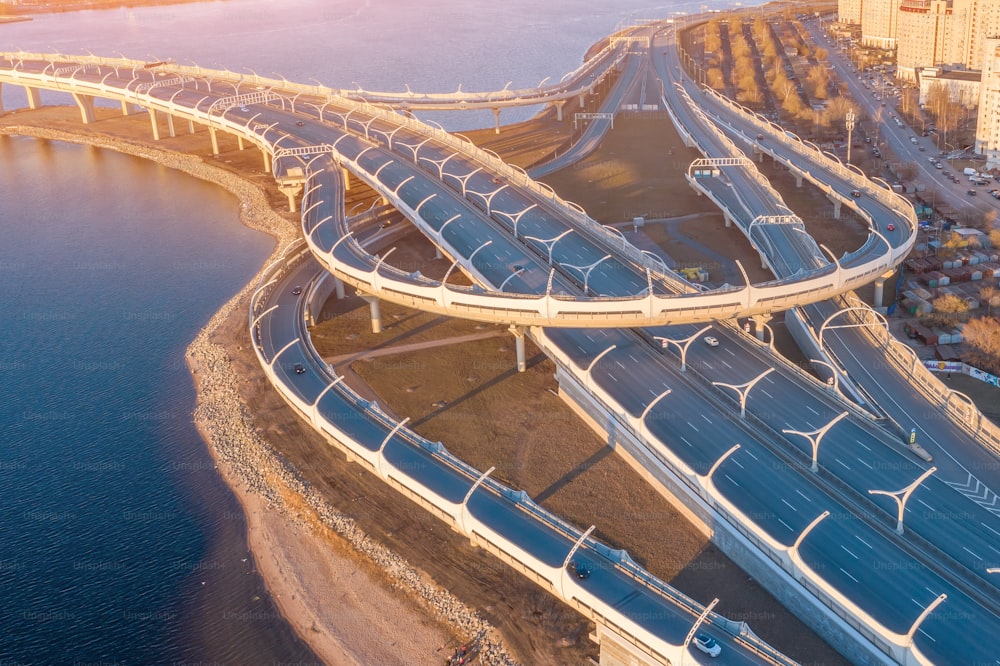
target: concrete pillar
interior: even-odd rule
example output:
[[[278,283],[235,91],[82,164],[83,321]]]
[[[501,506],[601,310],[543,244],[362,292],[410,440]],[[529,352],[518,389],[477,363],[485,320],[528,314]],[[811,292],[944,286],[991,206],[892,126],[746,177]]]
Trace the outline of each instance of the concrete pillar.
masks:
[[[883,301],[884,297],[884,285],[887,278],[883,275],[876,278],[874,285],[873,308],[877,310],[878,309],[884,307]]]
[[[759,252],[759,255],[761,259],[761,268],[764,269],[768,269],[769,267],[767,263],[766,258],[763,252]]]
[[[172,138],[176,137],[176,134],[174,124],[174,119],[172,114],[167,114],[167,118],[168,132],[170,137]]]
[[[834,219],[840,219],[841,213],[841,209],[842,203],[839,201],[833,201],[834,209],[833,215]]]
[[[242,135],[237,135],[238,144],[238,148],[240,151],[244,150],[245,146],[244,145],[244,140]]]
[[[517,369],[518,373],[525,372],[526,368],[525,339],[525,330],[523,326],[510,325],[509,330],[515,337],[516,359]]]
[[[558,100],[553,103],[556,109],[557,117],[557,121],[563,121],[563,109],[566,103],[566,100]]]
[[[727,212],[724,211],[724,223],[725,228],[729,228],[732,226],[733,222],[731,215]]]
[[[435,245],[435,254],[434,259],[441,259],[444,257],[443,256],[439,247]]]
[[[755,334],[758,340],[762,342],[764,341],[764,336],[765,324],[768,324],[772,317],[770,314],[759,314],[752,317],[754,322]]]
[[[340,300],[344,299],[345,293],[344,282],[340,279],[335,276],[333,276],[335,288],[336,298]]]
[[[269,153],[264,149],[262,149],[262,153],[264,169],[264,173],[271,173],[271,157]]]
[[[381,200],[382,205],[388,205],[391,203],[390,202],[384,195],[383,197],[382,195]]]
[[[380,309],[380,301],[378,297],[365,295],[361,297],[369,303],[372,328],[372,332],[377,334],[382,332]]]
[[[586,93],[582,93],[578,98],[578,103],[582,110],[585,106],[586,98]]]
[[[155,141],[160,140],[160,135],[156,110],[150,107],[149,112],[149,116],[151,123],[153,137]]]
[[[801,189],[803,180],[801,175],[796,174],[795,177],[796,187]]]
[[[344,188],[345,192],[350,190],[350,173],[346,167],[342,167]]]
[[[41,106],[40,91],[36,88],[25,86],[25,87],[29,108],[33,110],[38,108]]]
[[[95,121],[94,101],[94,97],[90,95],[85,95],[77,93],[72,93],[73,98],[81,112],[81,119],[84,124],[88,124]]]
[[[278,186],[280,191],[285,194],[288,200],[289,212],[296,212],[298,197],[303,193],[304,187],[303,183],[299,181],[282,181],[278,180]]]
[[[494,115],[495,121],[495,134],[500,134],[500,111],[501,111],[499,107],[494,107],[492,110]]]
[[[121,107],[121,111],[123,116],[127,116],[131,115],[131,106],[127,101],[123,100],[120,103]]]
[[[189,119],[188,122],[188,128],[189,134],[194,134],[195,132],[195,124],[193,120]]]
[[[211,140],[212,148],[212,152],[213,156],[219,156],[219,147],[217,133],[214,127],[209,126],[209,131]]]

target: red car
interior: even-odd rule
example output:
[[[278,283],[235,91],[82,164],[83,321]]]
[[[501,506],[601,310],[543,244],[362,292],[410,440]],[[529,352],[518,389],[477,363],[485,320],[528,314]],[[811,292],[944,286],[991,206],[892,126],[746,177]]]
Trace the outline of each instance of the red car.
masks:
[[[888,224],[887,226],[887,230],[890,231],[890,232],[895,230],[895,225],[893,224]]]

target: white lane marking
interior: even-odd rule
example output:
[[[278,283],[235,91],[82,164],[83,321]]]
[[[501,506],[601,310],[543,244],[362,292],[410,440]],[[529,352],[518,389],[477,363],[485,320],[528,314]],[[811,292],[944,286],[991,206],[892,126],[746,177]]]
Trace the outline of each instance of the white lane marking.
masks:
[[[923,635],[934,642],[937,640],[928,634],[922,629],[918,629]]]
[[[724,351],[732,356],[736,356],[734,352],[731,350],[727,348],[724,348]]]
[[[727,368],[732,369],[732,367],[729,363],[725,361],[720,359],[720,363],[727,367]]]
[[[797,489],[794,491],[807,501],[811,501],[811,499],[806,495],[799,490]]]
[[[859,583],[859,581],[846,571],[842,568],[839,568],[845,575],[856,583]]]
[[[858,439],[858,444],[870,452],[871,450],[871,448],[859,440]]]
[[[798,512],[797,511],[797,508],[785,500],[783,498],[781,501],[794,511]]]
[[[931,506],[922,500],[923,499],[918,499],[917,501],[926,507],[931,511],[935,511],[934,507]]]
[[[840,547],[855,559],[858,559],[858,556],[844,546],[842,544]]]
[[[633,354],[629,353],[628,356],[629,359],[634,363],[638,363],[638,361]]]
[[[818,416],[820,415],[818,411],[813,408],[809,405],[806,405],[807,410],[808,409],[816,415]]]
[[[607,376],[612,380],[616,382],[618,382],[617,378],[613,375],[610,373],[609,372]]]
[[[701,416],[704,420],[710,424],[713,423],[711,422],[713,421],[703,414],[701,414]]]
[[[858,461],[865,466],[872,470],[874,469],[873,467],[863,460],[859,458],[858,457]]]
[[[789,530],[789,531],[794,532],[793,528],[786,523],[780,518],[777,520]]]
[[[730,462],[732,462],[738,466],[742,469],[744,469],[744,466],[738,461],[734,459]]]
[[[698,428],[692,423],[688,421],[688,425],[697,432],[699,432]]]
[[[917,606],[923,608],[923,607],[920,603],[915,600],[911,598],[911,602],[912,602]]]
[[[727,474],[724,474],[725,477],[732,483],[737,486],[741,485],[734,480]]]
[[[1000,536],[1000,532],[998,532],[994,529],[985,524],[986,523],[981,522],[981,523],[984,527],[992,532],[997,535]]]
[[[872,546],[862,539],[856,535],[855,534],[855,538],[870,549],[872,549]]]
[[[850,470],[850,467],[843,462],[841,461],[837,458],[835,458],[835,461],[847,469]]]
[[[693,446],[685,437],[681,436],[679,436],[682,441],[688,446],[693,448]]]
[[[968,548],[963,546],[963,550],[964,550],[972,555],[976,558],[980,560],[982,560],[982,558],[976,553]]]
[[[615,362],[617,366],[624,370],[625,368],[625,367],[621,362],[620,360],[616,360]]]
[[[759,460],[752,452],[747,449],[744,449],[745,453],[753,458],[753,459],[758,460]]]
[[[773,395],[764,389],[760,389],[760,392],[768,396],[768,397],[773,399]]]

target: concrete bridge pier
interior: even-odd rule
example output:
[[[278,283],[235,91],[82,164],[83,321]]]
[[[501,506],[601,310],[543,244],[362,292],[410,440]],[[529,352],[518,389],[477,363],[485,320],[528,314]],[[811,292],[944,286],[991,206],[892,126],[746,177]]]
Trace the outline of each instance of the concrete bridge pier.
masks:
[[[754,331],[756,336],[759,341],[764,342],[764,336],[765,326],[772,320],[772,316],[769,314],[758,314],[752,316],[754,323]]]
[[[759,252],[759,255],[761,259],[761,268],[764,269],[769,269],[769,265],[768,265],[765,254],[763,252]]]
[[[130,104],[127,101],[123,100],[120,103],[122,115],[127,116],[131,115],[132,109]]]
[[[261,149],[263,161],[263,167],[264,173],[271,173],[271,167],[272,157],[265,148]]]
[[[525,372],[526,368],[525,337],[525,327],[522,326],[510,325],[509,330],[513,335],[515,339],[516,357],[517,371],[521,373]]]
[[[238,145],[238,149],[241,151],[245,149],[244,140],[242,136],[243,135],[237,135]]]
[[[95,121],[94,101],[94,97],[90,95],[85,95],[77,93],[72,93],[73,98],[81,112],[81,119],[84,124],[88,124]]]
[[[40,94],[39,89],[25,85],[25,92],[26,92],[29,109],[35,110],[41,106]]]
[[[195,125],[194,121],[189,119],[187,122],[188,122],[188,128],[189,134],[194,134],[195,132]]]
[[[495,134],[500,134],[500,115],[501,109],[498,107],[494,107],[492,110],[494,115],[495,121]]]
[[[167,114],[167,123],[169,136],[172,138],[176,137],[176,133],[174,123],[174,118],[172,114]]]
[[[833,208],[834,206],[833,215],[834,219],[840,219],[841,213],[842,202],[837,200],[833,200]]]
[[[435,254],[434,259],[438,260],[443,258],[443,256],[440,249],[436,244],[435,246]]]
[[[873,308],[879,311],[884,311],[885,305],[883,302],[884,298],[884,286],[886,281],[894,277],[895,273],[894,271],[879,276],[874,282]]]
[[[803,178],[802,175],[798,174],[795,174],[795,179],[797,189],[802,187]]]
[[[158,120],[156,110],[152,108],[149,108],[148,113],[150,119],[153,137],[154,141],[160,141],[160,133],[158,124]]]
[[[566,103],[566,100],[557,100],[553,102],[553,104],[556,110],[557,117],[557,121],[563,121],[563,109]]]
[[[343,185],[345,192],[350,190],[350,173],[346,167],[341,167],[342,171],[343,181]]]
[[[333,277],[335,289],[336,299],[341,300],[345,298],[345,291],[344,282],[340,278],[330,275]]]
[[[372,332],[377,334],[382,332],[380,309],[380,300],[377,296],[361,295],[362,298],[369,303],[372,328]]]
[[[297,202],[299,197],[303,192],[304,184],[301,179],[288,180],[282,179],[278,179],[278,188],[288,198],[289,212],[297,212]]]
[[[211,141],[212,149],[212,153],[216,158],[219,154],[219,145],[218,141],[217,132],[214,127],[209,126],[209,132]]]

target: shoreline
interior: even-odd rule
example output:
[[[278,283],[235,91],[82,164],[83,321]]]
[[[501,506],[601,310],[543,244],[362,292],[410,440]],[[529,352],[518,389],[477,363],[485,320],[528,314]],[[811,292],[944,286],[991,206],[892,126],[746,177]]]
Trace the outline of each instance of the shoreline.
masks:
[[[205,323],[186,349],[185,358],[198,396],[192,418],[225,484],[236,497],[247,520],[246,541],[262,579],[285,620],[324,663],[348,666],[373,662],[407,664],[418,654],[440,653],[445,648],[484,634],[482,663],[515,664],[496,630],[458,599],[359,528],[351,518],[332,509],[314,489],[306,486],[265,440],[240,395],[238,385],[249,379],[235,370],[225,345],[213,339],[232,323],[245,328],[245,309],[261,271],[299,237],[293,224],[273,209],[259,186],[231,170],[208,163],[200,157],[108,135],[11,124],[0,127],[0,134],[87,145],[151,160],[223,188],[237,198],[241,225],[272,236],[276,245],[258,272]],[[325,583],[339,576],[330,589]],[[381,618],[393,617],[391,625]]]

